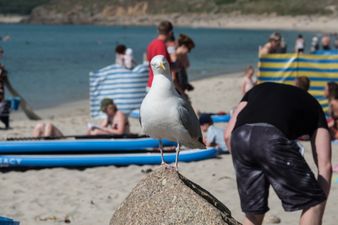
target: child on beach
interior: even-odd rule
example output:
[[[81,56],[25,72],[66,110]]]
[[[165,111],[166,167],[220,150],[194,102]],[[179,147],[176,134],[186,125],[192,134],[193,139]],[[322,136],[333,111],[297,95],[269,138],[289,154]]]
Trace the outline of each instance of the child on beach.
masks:
[[[199,118],[200,126],[203,133],[206,134],[203,139],[204,144],[208,147],[215,146],[219,149],[219,153],[228,153],[228,150],[225,144],[224,135],[224,130],[213,125],[213,122],[210,115],[205,113],[202,113]]]
[[[133,50],[131,48],[127,48],[125,52],[124,59],[124,66],[128,69],[133,69],[135,67],[136,63],[135,59],[134,61]]]
[[[310,81],[308,77],[306,76],[299,76],[297,77],[296,77],[294,82],[295,86],[300,88],[306,91],[308,91],[310,87]]]
[[[127,47],[125,45],[121,44],[120,44],[116,46],[115,51],[115,64],[122,66],[124,66],[124,60],[125,54]]]
[[[299,34],[295,42],[295,52],[298,53],[304,53],[305,43],[303,36],[300,34]]]
[[[133,52],[134,51],[130,48],[127,48],[125,45],[121,44],[120,44],[116,46],[115,51],[115,64],[116,64],[131,70],[132,69],[135,67],[136,63],[134,59]]]
[[[244,78],[241,85],[241,91],[242,95],[243,95],[253,87],[256,83],[254,79],[254,75],[255,71],[253,67],[251,65],[247,67],[245,71]]]

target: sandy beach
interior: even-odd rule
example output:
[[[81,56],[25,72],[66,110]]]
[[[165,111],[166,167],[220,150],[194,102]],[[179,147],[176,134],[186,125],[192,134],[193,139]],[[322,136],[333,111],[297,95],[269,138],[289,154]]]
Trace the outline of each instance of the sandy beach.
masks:
[[[273,14],[251,15],[244,15],[234,12],[235,13],[223,14],[208,14],[204,13],[200,14],[180,14],[176,13],[172,14],[150,15],[135,15],[131,16],[125,15],[102,15],[92,19],[88,18],[83,21],[77,21],[80,24],[118,25],[156,25],[162,20],[167,19],[173,22],[177,26],[203,28],[222,28],[245,29],[293,30],[304,31],[329,32],[337,32],[338,17],[333,15],[331,16],[318,15],[306,16],[278,16]],[[0,23],[20,23],[29,21],[33,23],[45,23],[47,22],[40,19],[30,18],[28,16],[10,15],[0,15]],[[69,21],[60,19],[57,15],[54,21],[53,18],[46,19],[48,23],[56,24],[63,23],[69,23]],[[76,24],[76,21],[71,22]]]
[[[168,19],[173,22],[177,26],[184,26],[200,28],[222,28],[245,29],[293,30],[304,31],[331,32],[337,32],[337,28],[336,25],[338,21],[338,17],[334,16],[324,16],[320,15],[306,16],[282,16],[262,14],[263,15],[243,15],[238,13],[220,14],[209,14],[204,13],[200,14],[176,14],[144,16],[136,16],[130,17],[126,16],[106,17],[104,21],[99,21],[96,23],[108,25],[116,24],[127,25],[153,25],[157,24],[164,19]]]
[[[0,174],[0,215],[10,217],[20,221],[22,225],[52,225],[70,223],[76,225],[108,224],[113,212],[127,196],[134,186],[146,175],[145,171],[158,168],[155,166],[136,166],[120,167],[110,166],[106,167],[89,168],[82,170],[60,168],[9,172]],[[209,191],[227,206],[237,220],[241,221],[243,217],[240,207],[231,155],[222,155],[218,158],[197,162],[180,164],[180,172],[186,177]],[[210,78],[193,82],[195,89],[190,95],[194,109],[203,112],[229,111],[241,99],[240,90],[241,74],[237,73]],[[54,123],[67,135],[74,134],[84,134],[86,130],[86,123],[90,121],[88,105],[88,100],[36,112],[45,119]],[[11,136],[30,136],[36,121],[28,121],[21,112],[12,114],[12,129],[7,131],[0,130],[0,137]],[[297,224],[301,212],[288,213],[284,212],[278,198],[271,189],[269,202],[270,210],[266,217],[276,216],[280,218],[282,225]],[[337,211],[338,199],[338,183],[333,182],[331,192],[324,217],[324,224],[333,225],[338,221]],[[305,156],[314,172],[315,166],[312,159],[310,146],[308,142],[303,142],[305,149]],[[140,132],[140,127],[137,120],[130,119],[132,132]],[[338,145],[333,145],[333,163],[338,164]],[[224,128],[227,124],[217,124]],[[338,173],[333,175],[337,179]]]

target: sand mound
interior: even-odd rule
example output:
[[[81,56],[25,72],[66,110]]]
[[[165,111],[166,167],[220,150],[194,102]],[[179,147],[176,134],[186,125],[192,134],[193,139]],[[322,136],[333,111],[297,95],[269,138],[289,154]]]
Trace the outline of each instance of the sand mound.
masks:
[[[196,184],[192,182],[175,171],[162,168],[151,173],[145,178],[139,182],[126,199],[113,215],[111,220],[110,225],[127,225],[155,224],[164,225],[168,224],[203,225],[224,225],[241,224],[232,217],[229,209],[208,192]]]

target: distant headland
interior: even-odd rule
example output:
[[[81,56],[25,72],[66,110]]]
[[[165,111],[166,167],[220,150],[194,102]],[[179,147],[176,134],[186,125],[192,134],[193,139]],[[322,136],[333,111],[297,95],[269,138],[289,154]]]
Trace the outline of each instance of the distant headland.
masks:
[[[19,0],[8,0],[7,4],[1,5],[0,14],[0,23],[26,23],[49,24],[89,24],[112,25],[153,25],[164,19],[170,20],[177,26],[220,28],[263,29],[310,30],[324,32],[337,32],[336,24],[338,23],[338,4],[328,0],[322,0],[319,5],[317,0],[262,0],[258,2],[233,0],[203,0],[199,1],[185,0],[165,1],[145,0],[139,1],[135,0],[125,1],[108,0],[98,2],[94,0],[83,1],[77,0],[35,0],[23,5]]]

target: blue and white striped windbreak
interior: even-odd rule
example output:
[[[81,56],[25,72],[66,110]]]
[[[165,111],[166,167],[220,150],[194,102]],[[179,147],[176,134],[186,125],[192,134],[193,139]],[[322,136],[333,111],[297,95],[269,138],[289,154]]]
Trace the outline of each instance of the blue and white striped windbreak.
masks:
[[[127,69],[117,64],[113,64],[108,66],[101,69],[96,72],[90,72],[89,76],[90,78],[90,112],[92,118],[97,118],[105,116],[100,110],[100,103],[103,98],[109,98],[113,99],[119,110],[123,112],[127,115],[134,109],[139,109],[143,99],[146,94],[146,89],[148,77],[148,64],[142,64],[137,66],[132,70]]]

